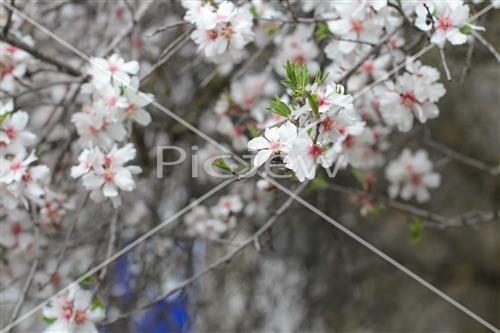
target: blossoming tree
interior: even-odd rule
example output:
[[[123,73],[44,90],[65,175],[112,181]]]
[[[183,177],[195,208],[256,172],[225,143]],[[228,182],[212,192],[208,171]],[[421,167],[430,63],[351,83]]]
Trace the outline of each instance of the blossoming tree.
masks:
[[[423,229],[476,228],[498,224],[499,208],[487,200],[479,208],[471,206],[452,212],[434,210],[444,205],[442,189],[454,186],[444,167],[452,161],[491,179],[499,174],[498,155],[491,163],[451,148],[435,140],[432,131],[454,132],[438,118],[451,119],[457,111],[444,102],[459,84],[467,84],[475,65],[474,52],[484,52],[484,59],[500,62],[500,56],[486,34],[497,14],[498,1],[310,1],[198,1],[28,2],[2,0],[0,7],[0,90],[1,284],[2,326],[6,331],[89,332],[222,330],[245,331],[347,330],[348,326],[328,326],[322,317],[315,326],[306,320],[302,297],[291,299],[287,289],[303,290],[303,273],[267,283],[283,266],[279,263],[270,264],[265,254],[291,246],[280,235],[302,235],[289,224],[278,225],[279,219],[300,220],[304,229],[316,217],[326,220],[394,265],[394,260],[369,246],[342,226],[344,222],[336,212],[347,208],[351,227],[361,225],[367,220],[381,223],[395,214],[413,244],[421,242]],[[255,278],[252,290],[266,291],[255,303],[248,295],[233,299],[227,323],[212,327],[209,310],[197,320],[194,303],[205,302],[204,278],[252,247],[261,253],[263,279]],[[298,304],[295,310],[279,308],[265,323],[239,319],[245,312],[244,302],[268,309],[281,302]],[[466,54],[459,67],[447,64],[461,52]],[[295,200],[303,205],[292,214],[288,213]],[[334,253],[346,251],[340,243]],[[487,321],[475,319],[491,330]]]

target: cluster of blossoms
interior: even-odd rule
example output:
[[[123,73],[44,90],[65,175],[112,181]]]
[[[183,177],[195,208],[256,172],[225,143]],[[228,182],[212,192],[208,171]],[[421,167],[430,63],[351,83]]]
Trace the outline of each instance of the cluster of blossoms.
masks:
[[[209,59],[214,62],[229,64],[237,62],[242,59],[244,47],[254,39],[254,34],[252,30],[253,22],[253,18],[247,7],[237,7],[232,2],[226,1],[217,4],[208,2],[198,1],[183,0],[182,4],[187,10],[185,19],[197,27],[190,36],[198,46],[200,51]]]
[[[19,48],[4,42],[0,42],[0,53],[2,56],[0,60],[0,84],[3,91],[10,93],[15,93],[20,89],[22,80],[25,75],[29,65],[32,63],[33,59],[31,55]],[[30,46],[34,46],[34,43],[30,36],[25,36],[21,38],[22,42]]]
[[[65,202],[65,197],[51,190],[49,186],[50,180],[50,169],[44,164],[35,164],[39,159],[34,148],[38,137],[27,129],[29,118],[28,114],[21,110],[14,111],[14,104],[11,100],[0,104],[0,185],[2,193],[2,206],[8,210],[14,210],[20,205],[27,209],[30,201],[40,208],[41,222],[45,224],[60,224],[65,213],[65,209],[69,207]]]
[[[79,164],[71,169],[71,176],[74,178],[82,177],[84,187],[91,192],[89,197],[97,202],[102,202],[105,198],[110,198],[115,206],[121,205],[119,190],[130,192],[135,188],[135,183],[132,175],[141,173],[141,168],[133,165],[124,166],[125,163],[135,158],[136,151],[132,144],[128,144],[119,149],[115,145],[106,155],[97,147],[85,148],[79,156]]]
[[[220,198],[217,204],[209,209],[201,204],[197,206],[185,216],[184,221],[187,227],[187,233],[191,236],[200,236],[211,239],[216,239],[236,226],[237,218],[238,214],[243,210],[243,203],[241,199],[238,195],[228,195]]]
[[[467,40],[467,36],[470,35],[471,30],[484,30],[484,28],[473,25],[469,21],[469,6],[460,1],[426,1],[415,5],[415,11],[416,15],[415,26],[424,31],[432,33],[431,42],[443,47],[447,41],[454,45],[466,44]]]
[[[104,319],[105,315],[104,308],[99,299],[92,300],[93,296],[92,292],[81,289],[78,285],[72,284],[69,288],[67,295],[59,297],[49,305],[43,308],[43,313],[44,319],[51,324],[44,330],[44,333],[59,333],[63,332],[86,333],[97,333],[96,324]]]
[[[255,167],[259,167],[270,159],[274,163],[280,160],[286,168],[292,171],[300,182],[315,178],[317,166],[320,165],[327,169],[337,160],[346,147],[350,147],[352,138],[361,134],[365,125],[361,118],[354,110],[352,96],[344,93],[343,86],[332,83],[326,83],[326,77],[319,72],[311,86],[310,82],[310,75],[305,65],[301,66],[288,62],[285,68],[288,79],[282,82],[291,90],[292,103],[277,99],[272,101],[270,111],[284,117],[284,121],[267,127],[263,135],[254,138],[248,142],[248,148],[252,151],[258,151],[253,162]]]
[[[106,58],[92,58],[88,72],[92,79],[90,83],[84,86],[84,90],[91,94],[90,101],[84,105],[82,111],[73,115],[72,120],[76,127],[79,138],[80,145],[85,148],[79,156],[79,165],[72,169],[72,177],[76,178],[84,175],[83,180],[85,188],[91,191],[91,198],[98,203],[107,197],[112,199],[115,204],[119,204],[120,200],[118,190],[127,191],[133,191],[135,184],[132,175],[140,172],[140,168],[132,166],[124,167],[124,163],[135,158],[136,151],[131,144],[127,144],[118,150],[117,144],[125,141],[130,134],[131,127],[134,122],[142,126],[148,125],[151,121],[151,117],[144,107],[151,103],[153,99],[152,95],[138,91],[139,78],[137,76],[140,67],[136,61],[126,62],[116,54]]]
[[[420,62],[416,62],[407,64],[407,72],[400,76],[396,77],[395,82],[387,81],[384,86],[378,86],[374,90],[379,102],[380,111],[385,122],[391,126],[396,125],[400,131],[407,132],[413,127],[413,119],[417,118],[421,123],[425,123],[429,119],[436,118],[439,114],[439,109],[435,103],[446,93],[444,86],[440,83],[435,82],[440,78],[440,73],[434,68],[429,66],[421,65]]]
[[[388,190],[391,197],[395,197],[399,195],[404,199],[409,201],[414,195],[419,203],[430,200],[430,194],[428,189],[433,189],[439,187],[441,179],[440,175],[434,172],[432,163],[429,159],[427,153],[423,150],[419,150],[414,154],[408,149],[404,149],[398,159],[390,162],[385,171],[386,177],[391,184]]]

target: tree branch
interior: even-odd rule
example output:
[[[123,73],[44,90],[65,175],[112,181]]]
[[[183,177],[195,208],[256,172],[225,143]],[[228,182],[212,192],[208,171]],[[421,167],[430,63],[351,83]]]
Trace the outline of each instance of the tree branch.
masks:
[[[59,69],[60,71],[73,76],[81,76],[82,72],[78,69],[69,64],[62,62],[54,57],[50,56],[35,48],[16,38],[11,35],[6,35],[2,33],[0,36],[0,40],[25,51],[29,53],[34,57],[46,63],[53,65]]]
[[[295,200],[291,195],[273,214],[264,225],[263,225],[251,236],[246,239],[237,247],[209,265],[201,271],[188,278],[156,299],[148,303],[144,304],[133,310],[122,314],[113,319],[102,324],[103,325],[109,325],[142,311],[164,300],[171,295],[176,292],[183,289],[192,284],[205,275],[223,265],[230,262],[235,257],[243,251],[248,246],[256,243],[261,235],[271,228],[278,219],[290,206]],[[308,182],[304,182],[298,186],[296,190],[294,191],[295,195],[299,195],[304,189]]]

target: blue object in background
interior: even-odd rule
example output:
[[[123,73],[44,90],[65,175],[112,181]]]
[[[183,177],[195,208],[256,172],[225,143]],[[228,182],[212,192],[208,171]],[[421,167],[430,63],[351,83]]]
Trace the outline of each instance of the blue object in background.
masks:
[[[145,311],[133,317],[133,323],[137,331],[143,333],[190,333],[190,328],[189,315],[187,307],[187,295],[183,292],[177,292]],[[130,266],[128,256],[124,255],[117,260],[114,269],[115,284],[113,288],[119,291],[119,302],[124,305],[128,304],[135,298],[134,281],[134,273]]]

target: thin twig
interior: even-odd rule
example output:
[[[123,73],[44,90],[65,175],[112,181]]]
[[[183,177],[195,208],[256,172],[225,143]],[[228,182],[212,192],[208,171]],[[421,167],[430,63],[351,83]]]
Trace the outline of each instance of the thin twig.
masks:
[[[10,319],[10,322],[14,322],[17,318],[26,300],[27,295],[31,286],[39,263],[40,257],[40,242],[39,244],[40,233],[36,208],[35,204],[31,202],[30,204],[31,210],[31,215],[33,220],[34,232],[34,240],[35,258],[32,264],[25,283],[20,296],[15,306]],[[9,333],[12,328],[11,328],[6,332]]]
[[[189,22],[183,21],[179,21],[177,22],[171,23],[159,28],[158,28],[155,30],[150,34],[146,37],[150,38],[161,32],[175,28],[184,26],[185,25],[189,24]]]
[[[453,159],[471,167],[481,170],[495,176],[499,174],[499,166],[492,166],[474,158],[467,156],[448,147],[434,140],[429,136],[425,136],[423,142],[430,147],[448,156]]]
[[[368,52],[354,65],[338,80],[338,82],[342,82],[346,81],[349,77],[357,71],[360,66],[361,66],[386,43],[401,29],[401,26],[392,31],[392,32],[388,34],[376,45],[372,48],[370,52]]]
[[[460,80],[460,84],[464,84],[466,76],[470,69],[472,61],[472,58],[475,46],[475,38],[471,38],[473,39],[470,39],[467,52],[464,66],[462,70]]]
[[[239,246],[220,258],[213,262],[201,271],[193,275],[180,283],[159,297],[152,301],[140,306],[133,310],[122,314],[113,319],[102,324],[103,325],[109,325],[142,311],[164,300],[171,295],[176,292],[183,289],[192,284],[205,275],[219,267],[229,262],[247,247],[255,243],[259,239],[261,235],[271,228],[278,219],[290,206],[295,201],[294,197],[289,197],[260,228],[251,236],[242,242]],[[294,191],[295,195],[299,195],[308,183],[309,182],[304,182]]]
[[[12,22],[12,17],[13,13],[11,9],[10,8],[6,8],[8,15],[7,13],[7,18],[5,26],[3,28],[3,34],[8,35]],[[15,6],[15,0],[11,0],[11,5],[14,6]]]
[[[107,250],[105,258],[109,258],[113,253],[115,247],[117,236],[117,224],[119,216],[119,211],[115,210],[112,217],[109,229],[109,237]],[[98,277],[98,284],[102,283],[106,275],[108,266],[105,266],[100,273]]]
[[[109,55],[123,40],[123,39],[131,34],[133,30],[136,25],[142,18],[146,12],[153,2],[144,1],[141,5],[126,28],[122,32],[122,33],[116,36],[111,42],[104,52],[105,55]]]
[[[44,53],[37,48],[32,47],[24,42],[16,38],[11,35],[6,35],[2,33],[0,36],[0,40],[5,42],[11,45],[21,49],[29,53],[34,57],[49,64],[56,66],[59,70],[67,74],[74,76],[81,76],[82,72],[78,69],[67,63],[61,61],[54,57]]]
[[[469,213],[462,214],[455,216],[447,217],[410,204],[394,200],[384,196],[378,195],[374,193],[359,189],[352,188],[336,184],[329,184],[328,189],[341,193],[352,195],[360,194],[372,198],[377,201],[381,202],[390,207],[415,216],[421,217],[424,221],[424,226],[441,229],[450,227],[471,226],[492,222],[498,220],[498,212],[494,211],[480,212],[476,212],[471,217]]]
[[[173,41],[162,53],[159,58],[159,59],[141,79],[141,83],[144,81],[160,67],[167,62],[170,58],[172,56],[176,53],[189,41],[189,37],[194,28],[191,28],[185,32]]]
[[[452,80],[451,74],[447,63],[443,48],[439,47],[438,48],[439,52],[441,61],[442,64],[446,75],[447,80],[450,81]]]
[[[472,33],[475,38],[494,55],[498,63],[500,63],[500,55],[493,45],[488,42],[482,35],[477,32],[473,30],[472,29]]]

